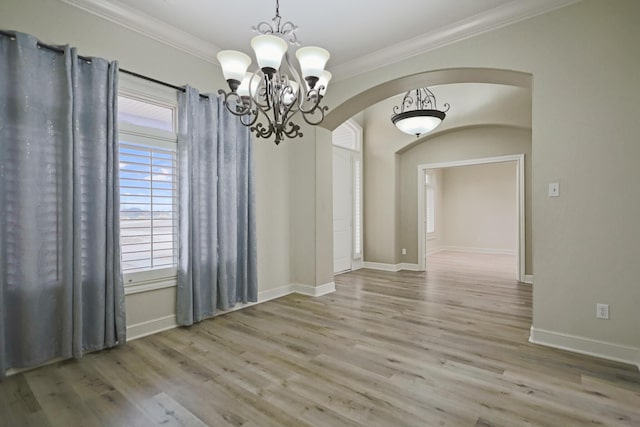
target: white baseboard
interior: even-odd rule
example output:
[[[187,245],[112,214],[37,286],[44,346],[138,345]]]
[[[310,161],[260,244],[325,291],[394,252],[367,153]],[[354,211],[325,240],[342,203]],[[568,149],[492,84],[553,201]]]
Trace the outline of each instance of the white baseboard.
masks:
[[[529,284],[533,285],[533,275],[524,275],[523,278],[523,283]]]
[[[410,263],[400,263],[399,265],[398,263],[399,270],[418,271],[420,271],[418,267],[418,264]]]
[[[218,310],[214,317],[225,314],[288,295],[292,293],[297,293],[308,296],[317,297],[325,295],[335,291],[335,283],[331,282],[319,286],[315,286],[298,284],[291,284],[277,288],[263,291],[258,293],[258,302],[238,303],[233,307],[227,310]],[[177,327],[176,314],[171,315],[127,326],[127,340],[130,341]]]
[[[362,263],[364,268],[377,270],[386,271],[396,272],[399,271],[398,266],[397,264],[391,264],[372,262],[368,262],[366,261]]]
[[[388,264],[384,263],[368,262],[364,262],[363,265],[364,268],[379,270],[384,271],[397,272],[403,270],[416,271],[420,271],[417,264],[410,263]]]
[[[444,246],[439,249],[439,251],[466,252],[471,253],[485,254],[504,255],[518,255],[516,250],[485,248],[467,247],[449,246]]]
[[[127,341],[131,341],[140,338],[174,328],[178,326],[175,314],[127,326]]]
[[[330,282],[325,284],[317,286],[308,285],[302,284],[291,284],[292,292],[293,292],[308,296],[317,297],[325,295],[336,291],[334,282]]]
[[[5,371],[5,375],[8,377],[18,374],[30,371],[35,369],[53,364],[67,359],[60,357],[56,358],[52,359],[45,362],[43,364],[31,366],[26,368],[11,368]]]
[[[541,345],[560,349],[605,359],[635,365],[640,369],[640,349],[638,348],[572,335],[538,329],[531,326],[529,342]]]
[[[286,285],[281,287],[269,290],[262,291],[258,293],[258,303],[266,302],[267,301],[285,296],[290,294],[293,292],[291,283],[290,285]]]

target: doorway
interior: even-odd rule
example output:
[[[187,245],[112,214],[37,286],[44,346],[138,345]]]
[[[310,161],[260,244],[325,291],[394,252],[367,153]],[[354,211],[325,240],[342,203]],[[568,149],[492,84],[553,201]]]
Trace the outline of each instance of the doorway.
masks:
[[[433,204],[433,198],[428,195],[433,193],[433,181],[429,182],[429,177],[438,176],[433,172],[461,166],[484,165],[511,162],[515,163],[516,175],[515,183],[516,201],[515,209],[517,218],[514,233],[516,252],[517,280],[525,282],[524,269],[525,256],[524,181],[524,154],[451,162],[418,165],[418,270],[425,271],[427,266],[426,258],[430,249],[430,243],[428,233],[429,229],[433,230],[433,220],[434,210],[433,205],[429,206],[429,198]],[[437,225],[437,214],[435,220]]]
[[[333,238],[334,274],[361,268],[362,264],[362,157],[361,149],[362,139],[362,128],[353,120],[349,120],[334,131],[332,136],[333,148],[332,174],[333,178]]]

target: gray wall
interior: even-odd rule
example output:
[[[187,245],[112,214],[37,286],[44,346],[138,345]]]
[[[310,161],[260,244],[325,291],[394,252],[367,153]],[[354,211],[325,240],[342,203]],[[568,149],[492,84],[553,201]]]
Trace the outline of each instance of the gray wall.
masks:
[[[445,248],[495,253],[516,254],[518,225],[516,161],[509,162],[443,168],[443,189],[442,208],[443,244]]]

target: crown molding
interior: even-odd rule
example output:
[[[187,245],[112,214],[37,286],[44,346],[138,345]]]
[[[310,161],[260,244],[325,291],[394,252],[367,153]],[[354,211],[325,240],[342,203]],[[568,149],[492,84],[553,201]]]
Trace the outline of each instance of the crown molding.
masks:
[[[116,1],[92,0],[59,0],[70,5],[126,28],[203,60],[210,63],[218,65],[215,55],[220,49],[218,46],[194,36],[167,23],[152,17],[136,9],[131,8]]]
[[[430,32],[332,67],[334,81],[342,80],[398,62],[456,42],[518,22],[579,2],[581,0],[537,0],[529,2],[514,0],[506,4]],[[194,36],[167,23],[152,17],[138,10],[122,4],[116,0],[60,0],[60,1],[102,18],[213,64],[218,65],[215,55],[220,49],[218,46]]]
[[[381,68],[468,38],[506,26],[574,4],[582,0],[538,0],[531,2],[526,2],[519,0],[515,0],[511,2],[463,20],[454,23],[397,44],[334,66],[331,70],[334,76],[334,81],[343,80],[370,71]]]

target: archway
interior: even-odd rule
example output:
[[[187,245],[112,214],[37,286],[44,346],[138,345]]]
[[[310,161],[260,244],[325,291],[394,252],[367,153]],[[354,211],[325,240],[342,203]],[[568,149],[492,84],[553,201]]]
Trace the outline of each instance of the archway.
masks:
[[[397,162],[397,157],[415,145],[424,143],[432,138],[441,137],[446,133],[458,133],[464,130],[469,132],[478,129],[508,129],[520,130],[530,140],[530,122],[524,126],[517,124],[490,122],[475,122],[465,126],[458,122],[453,128],[447,128],[414,141],[396,141],[402,144],[383,144],[385,163],[371,165],[370,171],[382,172],[385,176],[376,179],[375,183],[365,179],[365,186],[370,183],[369,189],[376,188],[374,197],[381,198],[380,194],[393,193],[397,196],[389,196],[384,202],[378,201],[371,202],[373,195],[365,205],[367,211],[376,213],[374,220],[369,214],[369,224],[365,229],[365,233],[369,238],[369,243],[365,243],[365,249],[377,249],[369,252],[365,266],[375,264],[376,268],[391,269],[419,269],[418,263],[411,258],[416,256],[417,248],[415,243],[407,247],[407,236],[415,227],[403,226],[408,221],[412,223],[416,221],[414,209],[400,204],[399,188],[403,186]],[[518,71],[482,68],[456,68],[422,72],[394,79],[366,90],[344,101],[330,112],[321,127],[331,130],[358,113],[401,93],[419,86],[440,86],[460,84],[488,84],[487,86],[507,86],[528,92],[530,101],[532,82],[532,75]],[[527,235],[531,236],[530,213],[528,216]],[[511,153],[489,153],[488,156],[507,154]],[[526,191],[530,194],[530,176]],[[381,152],[377,150],[376,155],[378,162]],[[528,260],[527,274],[532,260]],[[376,129],[371,135],[377,134],[380,129]],[[376,230],[372,239],[371,229]],[[389,130],[388,138],[394,138]],[[409,216],[404,211],[412,211]],[[365,194],[369,194],[369,190],[365,189]],[[394,181],[395,190],[391,187]],[[376,206],[371,209],[372,202]]]
[[[531,89],[532,85],[532,74],[510,70],[506,70],[486,68],[453,68],[447,69],[427,71],[394,79],[368,89],[356,95],[330,110],[321,125],[323,127],[331,131],[335,130],[339,125],[359,112],[376,103],[390,97],[420,86],[432,86],[459,83],[486,83],[507,85]]]

